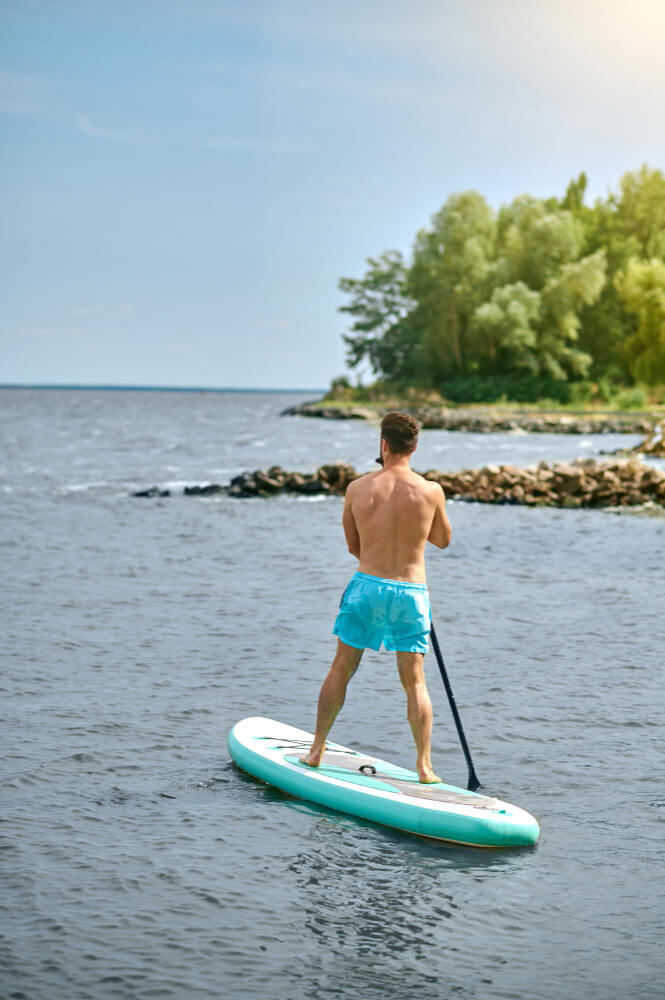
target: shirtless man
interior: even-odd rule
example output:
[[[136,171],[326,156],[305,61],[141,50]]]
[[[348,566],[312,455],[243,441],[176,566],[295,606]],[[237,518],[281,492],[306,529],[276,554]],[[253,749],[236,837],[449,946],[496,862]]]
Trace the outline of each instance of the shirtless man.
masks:
[[[336,654],[319,696],[315,737],[308,755],[301,760],[312,767],[321,764],[326,738],[344,702],[347,686],[359,665],[365,647],[379,650],[382,640],[386,650],[395,651],[400,678],[407,697],[407,714],[417,750],[417,770],[421,783],[440,782],[431,765],[432,708],[424,673],[424,660],[431,624],[430,607],[425,570],[425,546],[428,541],[441,549],[450,545],[451,527],[445,508],[445,495],[440,485],[426,480],[410,469],[410,457],[417,445],[419,423],[406,413],[390,412],[381,422],[381,469],[355,480],[347,489],[342,524],[350,553],[359,559],[358,570],[345,590],[333,632],[339,637]]]

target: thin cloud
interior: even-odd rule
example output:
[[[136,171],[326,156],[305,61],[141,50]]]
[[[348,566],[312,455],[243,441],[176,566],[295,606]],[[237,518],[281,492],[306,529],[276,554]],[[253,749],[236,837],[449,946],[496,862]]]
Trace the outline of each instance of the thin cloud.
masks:
[[[134,314],[134,308],[129,304],[121,304],[123,305],[110,307],[97,305],[93,306],[85,306],[75,305],[71,307],[71,315],[83,318],[116,317],[116,318],[128,316]]]
[[[17,336],[31,338],[55,338],[63,336],[70,336],[77,337],[90,335],[90,331],[75,327],[68,326],[64,327],[21,327],[17,329]]]
[[[129,131],[121,131],[101,128],[92,124],[89,114],[82,114],[79,118],[78,125],[79,130],[86,135],[101,139],[120,142],[136,140],[141,137],[138,133]]]
[[[227,151],[244,151],[262,153],[287,154],[299,154],[309,148],[309,144],[302,140],[288,137],[279,137],[271,139],[230,137],[211,137],[202,143],[203,148]]]

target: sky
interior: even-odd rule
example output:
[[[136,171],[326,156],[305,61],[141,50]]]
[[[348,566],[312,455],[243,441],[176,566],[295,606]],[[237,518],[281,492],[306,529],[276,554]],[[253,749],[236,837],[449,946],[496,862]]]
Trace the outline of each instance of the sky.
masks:
[[[616,189],[622,174],[643,164],[665,169],[665,5],[659,0],[275,0],[0,0],[0,383],[99,384],[320,389],[346,370],[339,277],[362,277],[367,258],[393,248],[409,256],[414,237],[452,193],[476,188],[497,208],[520,194],[562,195],[571,178],[586,170],[590,201]]]

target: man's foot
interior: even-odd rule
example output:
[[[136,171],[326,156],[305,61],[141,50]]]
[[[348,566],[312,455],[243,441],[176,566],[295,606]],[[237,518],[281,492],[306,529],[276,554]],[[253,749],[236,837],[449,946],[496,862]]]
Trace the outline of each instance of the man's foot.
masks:
[[[325,747],[323,751],[317,752],[311,750],[307,755],[299,758],[300,762],[310,767],[319,767],[321,763],[325,751]]]
[[[441,783],[442,779],[435,774],[431,767],[425,768],[419,768],[418,770],[419,776],[419,782],[428,784],[432,783]]]

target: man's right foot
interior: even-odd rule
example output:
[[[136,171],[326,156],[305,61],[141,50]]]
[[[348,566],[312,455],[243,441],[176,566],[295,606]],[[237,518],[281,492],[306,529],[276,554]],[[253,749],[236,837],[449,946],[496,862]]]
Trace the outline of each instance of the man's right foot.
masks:
[[[325,749],[318,753],[311,751],[305,756],[299,758],[301,762],[311,767],[316,767],[320,766],[325,750]]]

